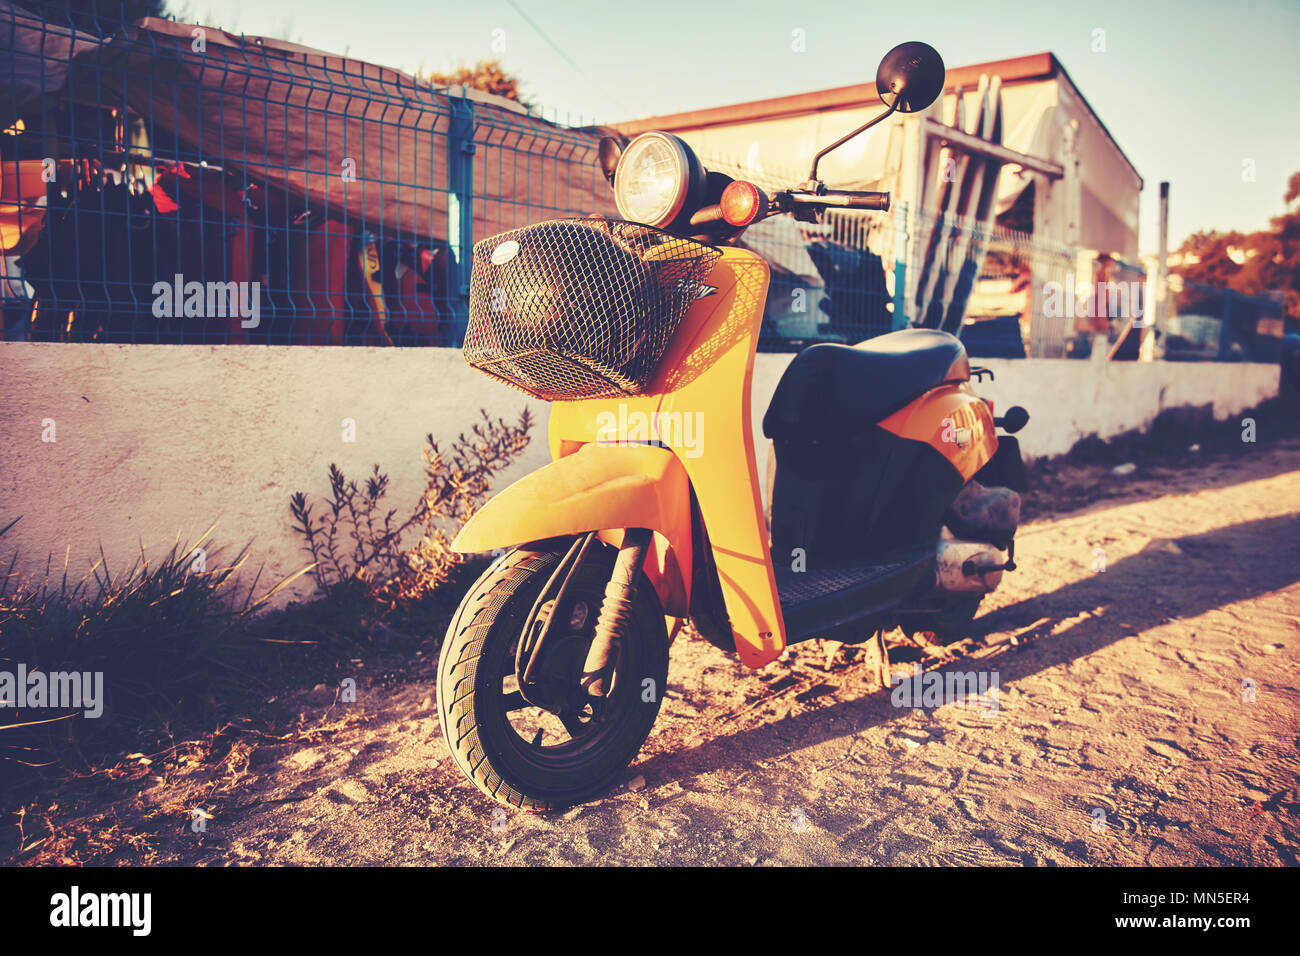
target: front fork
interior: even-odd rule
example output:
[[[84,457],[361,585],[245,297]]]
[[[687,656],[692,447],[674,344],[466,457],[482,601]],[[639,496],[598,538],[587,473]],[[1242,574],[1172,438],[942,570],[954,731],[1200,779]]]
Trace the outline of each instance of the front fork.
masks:
[[[636,583],[654,534],[649,529],[627,529],[598,613],[593,639],[584,663],[579,685],[592,698],[605,698],[612,692],[619,645],[632,611],[637,591]],[[538,664],[570,583],[580,568],[596,537],[595,531],[576,539],[534,602],[517,648],[515,666],[520,692],[529,703],[557,712],[565,706],[563,702],[550,699],[536,681]]]
[[[591,697],[605,697],[612,691],[614,666],[617,660],[618,646],[632,612],[637,591],[636,582],[651,541],[652,533],[649,529],[627,529],[610,580],[607,585],[595,627],[595,633],[585,661],[581,683]]]

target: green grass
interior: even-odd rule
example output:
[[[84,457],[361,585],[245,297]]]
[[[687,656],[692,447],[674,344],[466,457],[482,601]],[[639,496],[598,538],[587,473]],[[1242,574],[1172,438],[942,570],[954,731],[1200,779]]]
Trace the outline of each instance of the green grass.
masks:
[[[102,717],[88,720],[79,712],[0,710],[0,757],[21,766],[54,763],[87,767],[149,726],[209,722],[231,702],[249,696],[266,655],[266,629],[255,615],[278,592],[310,569],[304,567],[258,596],[259,573],[247,588],[240,586],[240,574],[248,558],[247,546],[227,562],[221,548],[210,545],[211,528],[190,544],[177,540],[163,557],[153,562],[142,552],[131,566],[115,571],[100,550],[100,558],[81,579],[70,577],[66,555],[61,569],[48,559],[44,576],[37,581],[19,579],[15,554],[0,582],[0,669],[13,672],[21,662],[29,670],[103,672],[105,707]],[[196,548],[205,548],[200,562]]]

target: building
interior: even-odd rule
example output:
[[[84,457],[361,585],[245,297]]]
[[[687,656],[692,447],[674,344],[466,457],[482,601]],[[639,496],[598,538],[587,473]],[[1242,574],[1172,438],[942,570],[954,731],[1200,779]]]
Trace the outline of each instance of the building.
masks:
[[[985,221],[992,231],[1027,253],[1030,276],[991,278],[985,270],[967,306],[967,316],[1007,314],[1006,296],[1020,296],[1022,323],[1033,330],[1025,339],[1041,344],[1036,354],[1059,354],[1076,329],[1046,314],[1031,292],[1050,281],[1064,282],[1098,257],[1137,269],[1141,176],[1053,54],[1038,54],[948,69],[944,96],[927,111],[888,120],[824,158],[818,176],[831,187],[891,190],[897,210],[907,215],[907,236],[880,237],[874,250],[883,256],[890,297],[913,319],[916,283],[922,279],[927,235],[943,212],[966,214],[952,199],[945,209],[943,182],[962,170],[965,155],[971,168],[997,169],[996,196]],[[775,183],[792,183],[805,178],[814,152],[870,119],[883,107],[873,82],[642,119],[618,125],[628,135],[658,128],[681,136],[708,162]],[[896,289],[898,257],[904,258],[904,296]],[[999,109],[1000,123],[980,124]],[[980,111],[986,88],[990,95],[988,110]],[[969,141],[985,139],[984,148]]]

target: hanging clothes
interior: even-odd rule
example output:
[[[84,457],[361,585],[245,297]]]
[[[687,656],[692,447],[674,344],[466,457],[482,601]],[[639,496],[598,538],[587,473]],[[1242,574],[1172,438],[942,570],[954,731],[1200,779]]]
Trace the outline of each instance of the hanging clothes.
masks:
[[[163,162],[156,164],[151,193],[159,215],[159,235],[179,249],[180,271],[184,282],[238,283],[242,295],[254,295],[253,282],[257,283],[256,294],[260,296],[264,281],[265,265],[258,233],[265,228],[258,187],[245,186],[216,166]],[[222,307],[207,315],[186,318],[183,340],[190,343],[243,344],[256,340],[256,329],[245,327],[239,310]],[[164,274],[159,278],[170,281],[172,277]]]
[[[352,267],[353,236],[345,222],[314,212],[303,212],[285,228],[273,230],[267,257],[267,281],[270,318],[265,320],[267,341],[271,344],[345,345],[348,323],[356,310],[349,291],[349,272]]]
[[[84,163],[74,183],[67,188],[51,189],[44,228],[21,260],[22,272],[36,290],[37,306],[31,329],[32,340],[124,342],[179,341],[179,329],[152,316],[153,286],[158,277],[175,272],[177,247],[156,241],[154,204],[151,195],[135,191],[112,172]]]

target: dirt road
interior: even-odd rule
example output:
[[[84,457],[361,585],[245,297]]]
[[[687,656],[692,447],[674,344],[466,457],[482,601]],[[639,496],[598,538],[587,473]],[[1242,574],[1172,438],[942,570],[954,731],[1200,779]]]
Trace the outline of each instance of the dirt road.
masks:
[[[895,674],[911,673],[914,662],[997,679],[996,705],[897,706],[877,680],[875,659],[866,647],[802,644],[764,672],[752,673],[700,640],[682,639],[674,647],[669,691],[659,725],[621,788],[607,798],[557,816],[509,812],[484,798],[456,772],[437,725],[430,658],[421,657],[401,679],[361,678],[357,704],[333,703],[333,689],[302,696],[306,731],[289,742],[268,741],[249,750],[232,775],[195,782],[180,762],[160,768],[114,814],[160,819],[156,845],[160,862],[334,864],[866,864],[1300,864],[1300,441],[1270,447],[1245,445],[1239,455],[1193,471],[1137,472],[1123,498],[1060,518],[1043,516],[1020,532],[1017,570],[985,604],[970,639],[947,664],[920,648],[896,642],[890,650]],[[186,821],[192,804],[211,814],[198,833]]]

